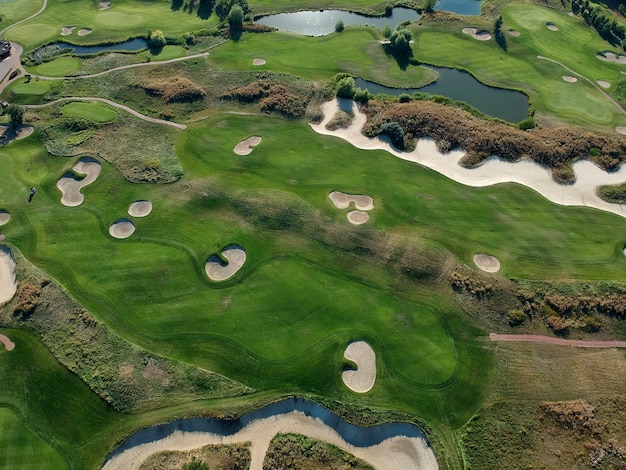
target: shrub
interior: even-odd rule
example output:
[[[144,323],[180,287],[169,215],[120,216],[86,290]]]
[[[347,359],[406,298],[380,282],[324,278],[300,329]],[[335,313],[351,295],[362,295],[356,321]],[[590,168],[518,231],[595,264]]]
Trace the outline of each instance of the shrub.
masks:
[[[521,324],[525,321],[526,317],[526,313],[524,311],[520,310],[510,310],[507,314],[508,321],[509,325],[513,326],[517,326]]]
[[[379,134],[389,136],[393,145],[400,150],[404,150],[405,146],[404,135],[404,131],[400,125],[396,122],[386,122],[380,126],[379,130]]]
[[[160,30],[155,30],[150,33],[148,39],[148,47],[152,49],[158,49],[163,47],[166,45],[166,41],[164,33]]]
[[[372,100],[373,96],[369,91],[368,89],[355,88],[353,99],[358,102],[363,103],[367,103],[371,98]]]
[[[354,79],[350,76],[348,76],[338,81],[335,89],[337,97],[352,99],[354,95],[355,91],[355,83]]]
[[[168,103],[173,102],[190,102],[203,99],[206,93],[201,87],[185,77],[176,76],[170,79],[154,81],[144,85],[144,89],[148,92],[155,95],[160,96]]]
[[[23,283],[18,286],[17,293],[18,301],[14,311],[14,315],[25,319],[32,315],[37,307],[38,306],[41,294],[41,286],[39,285],[27,283]]]
[[[342,20],[339,20],[335,25],[335,32],[339,33],[343,32],[344,28],[345,28],[344,23]]]
[[[410,95],[406,93],[403,93],[398,96],[399,103],[406,103],[410,101],[411,100],[411,96]]]

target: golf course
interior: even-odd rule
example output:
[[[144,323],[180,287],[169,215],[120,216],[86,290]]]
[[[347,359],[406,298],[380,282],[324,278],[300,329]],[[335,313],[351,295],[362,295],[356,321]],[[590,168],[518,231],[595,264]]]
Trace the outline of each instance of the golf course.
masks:
[[[0,37],[12,50],[0,63],[0,463],[0,469],[379,469],[622,468],[626,463],[626,168],[626,62],[624,9],[592,3],[483,0],[479,15],[462,14],[430,1],[306,0],[177,0],[153,2],[138,0],[10,0],[0,3]],[[296,13],[325,31],[300,33]],[[267,26],[263,20],[278,13],[285,26]]]

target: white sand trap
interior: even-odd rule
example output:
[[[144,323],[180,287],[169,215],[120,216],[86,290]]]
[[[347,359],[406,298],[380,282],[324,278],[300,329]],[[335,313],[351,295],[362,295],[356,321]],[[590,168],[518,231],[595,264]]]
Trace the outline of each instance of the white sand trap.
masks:
[[[7,224],[11,218],[11,214],[9,212],[5,211],[0,211],[0,226],[3,225]]]
[[[0,343],[2,343],[6,349],[8,351],[12,351],[15,347],[15,345],[7,336],[0,334]]]
[[[486,31],[478,31],[477,28],[469,27],[467,27],[462,29],[462,33],[470,35],[475,39],[481,41],[486,41],[491,39],[491,34]]]
[[[56,186],[62,193],[61,201],[64,206],[74,207],[80,205],[84,200],[84,196],[81,192],[82,188],[94,182],[97,178],[101,170],[101,164],[92,159],[82,159],[73,167],[73,171],[79,174],[83,174],[86,176],[79,180],[72,175],[66,175],[60,178]]]
[[[27,137],[31,135],[34,131],[34,127],[29,125],[22,125],[17,128],[16,136],[15,134],[15,140],[19,140]],[[8,130],[9,126],[7,125],[0,125],[0,136],[4,135],[4,133]]]
[[[520,36],[520,32],[512,29],[509,29],[508,32],[511,36],[518,37]]]
[[[109,228],[109,234],[113,237],[119,239],[124,239],[130,237],[135,231],[135,226],[132,221],[127,219],[121,218],[112,223]]]
[[[77,32],[78,36],[84,36],[88,35],[92,33],[92,29],[90,28],[82,28]]]
[[[387,137],[366,137],[361,132],[367,117],[360,111],[355,102],[351,102],[354,119],[348,128],[340,128],[332,131],[325,128],[339,108],[338,100],[332,100],[322,104],[321,108],[325,118],[319,124],[310,124],[311,129],[320,134],[342,138],[358,148],[384,150],[397,157],[432,169],[462,184],[474,187],[481,187],[510,182],[524,185],[534,190],[550,201],[562,205],[591,207],[626,217],[626,205],[612,204],[601,199],[596,193],[596,186],[626,183],[626,165],[622,165],[617,171],[606,172],[588,160],[579,160],[572,165],[576,179],[575,183],[567,185],[558,184],[552,178],[549,170],[530,159],[523,159],[517,162],[509,162],[493,156],[476,168],[464,168],[457,163],[466,154],[461,150],[455,150],[448,153],[439,152],[435,142],[428,138],[418,140],[415,148],[412,152],[406,153],[393,148]],[[341,109],[347,109],[343,103]]]
[[[575,83],[579,80],[577,78],[572,76],[566,75],[562,76],[562,78],[565,82],[571,83]]]
[[[365,223],[369,220],[369,214],[366,212],[355,210],[357,211],[351,211],[347,213],[347,218],[350,223],[354,225],[361,225]]]
[[[0,245],[0,305],[10,301],[16,293],[17,287],[15,270],[16,265],[10,250],[6,247]]]
[[[376,376],[376,356],[374,351],[369,344],[364,341],[355,341],[348,345],[344,353],[344,357],[349,360],[354,362],[357,366],[357,370],[344,370],[342,373],[342,379],[345,385],[354,392],[361,393],[365,393],[371,390],[375,384]]]
[[[550,22],[547,22],[545,27],[552,31],[558,31],[559,28],[557,26]]]
[[[264,59],[260,58],[256,58],[254,59],[253,60],[253,65],[256,66],[261,66],[266,64],[268,62]]]
[[[499,271],[501,266],[499,260],[495,257],[490,255],[484,254],[476,254],[472,257],[474,262],[478,268],[486,272],[495,273]]]
[[[222,435],[205,432],[188,432],[176,431],[164,438],[136,446],[117,455],[104,464],[101,470],[137,470],[148,457],[155,453],[165,451],[183,451],[195,449],[211,444],[231,444],[251,442],[251,455],[250,470],[262,470],[264,458],[272,438],[279,433],[295,433],[330,443],[367,462],[375,468],[381,470],[435,470],[439,468],[435,454],[424,439],[415,437],[395,436],[370,447],[356,447],[346,442],[336,431],[319,420],[297,411],[290,412],[252,421],[237,433],[230,435]]]
[[[64,26],[63,28],[62,26],[61,34],[62,36],[66,36],[71,35],[75,28],[75,26]]]
[[[227,261],[226,265],[217,255],[211,255],[207,260],[205,264],[205,270],[208,277],[214,281],[224,281],[232,277],[239,271],[246,261],[246,252],[241,246],[235,245],[231,245],[223,249],[220,256],[224,257]]]
[[[261,143],[262,139],[260,136],[252,136],[240,142],[234,147],[234,152],[239,155],[247,155],[251,153],[254,149],[254,147]]]
[[[111,6],[111,1],[109,0],[105,1],[103,1],[99,2],[99,9],[101,10],[105,10],[110,8]]]
[[[601,87],[605,89],[606,89],[610,88],[611,84],[607,81],[603,80],[596,80],[596,83]]]
[[[620,126],[619,126],[615,128],[616,132],[620,133],[618,134],[626,135],[626,127]]]
[[[133,217],[146,217],[151,213],[152,209],[152,202],[145,200],[137,200],[130,204],[128,211],[128,214]]]
[[[604,51],[597,54],[596,55],[597,58],[603,61],[610,62],[618,63],[623,65],[626,64],[626,56],[622,55],[617,55],[616,53],[608,51]]]
[[[349,194],[338,191],[333,191],[328,195],[331,200],[335,206],[339,209],[345,209],[349,207],[350,203],[354,203],[357,210],[365,211],[372,210],[374,207],[373,200],[370,196],[364,195],[357,195]]]

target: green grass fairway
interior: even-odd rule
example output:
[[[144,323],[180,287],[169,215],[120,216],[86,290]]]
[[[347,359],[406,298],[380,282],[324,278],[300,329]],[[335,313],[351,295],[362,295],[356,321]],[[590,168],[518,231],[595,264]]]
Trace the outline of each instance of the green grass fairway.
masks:
[[[613,84],[612,90],[626,79],[619,71],[619,65],[601,62],[595,54],[610,47],[578,19],[556,11],[530,4],[513,4],[503,8],[504,29],[512,28],[520,32],[520,37],[507,36],[508,52],[503,52],[493,40],[482,43],[461,32],[462,24],[451,30],[449,24],[427,23],[413,30],[417,37],[413,50],[419,60],[436,65],[458,67],[469,70],[481,81],[490,85],[523,90],[529,93],[533,107],[540,113],[548,113],[574,125],[585,126],[612,131],[616,125],[625,125],[626,117],[600,91],[581,78],[574,84],[565,83],[561,76],[573,74],[564,68],[551,62],[537,59],[538,54],[555,60],[594,82],[598,79],[606,80]],[[558,25],[559,31],[550,31],[545,25],[547,21]]]
[[[81,68],[82,62],[80,59],[72,57],[62,57],[36,67],[35,72],[38,75],[56,77],[63,77]]]
[[[40,102],[42,97],[43,96],[50,91],[50,86],[52,82],[43,80],[32,79],[28,82],[23,78],[17,80],[8,86],[2,93],[2,97],[17,104],[32,104]]]
[[[177,46],[169,45],[162,48],[159,52],[155,53],[151,51],[149,56],[155,60],[162,61],[171,59],[181,57],[185,55],[185,50],[182,46]]]
[[[59,469],[63,470],[69,468],[62,456],[51,447],[29,428],[28,424],[18,417],[12,410],[0,407],[0,447],[2,451],[0,455],[0,468],[20,470],[42,469],[42,463],[45,462],[45,468],[53,470]],[[11,380],[6,376],[4,380]]]
[[[237,42],[229,42],[211,52],[210,59],[217,65],[228,70],[253,70],[264,69],[289,73],[313,80],[328,80],[338,72],[345,72],[391,86],[406,87],[420,86],[432,82],[435,77],[432,72],[423,68],[412,66],[403,71],[392,57],[386,56],[383,47],[379,42],[382,36],[375,28],[352,27],[339,34],[311,38],[295,34],[275,32],[268,34],[246,34]],[[253,66],[253,58],[264,58],[268,63],[262,67]]]
[[[6,34],[7,38],[20,43],[26,51],[48,42],[59,40],[69,41],[79,44],[90,44],[103,41],[114,42],[122,41],[132,36],[145,36],[148,30],[160,29],[166,34],[177,35],[192,31],[214,27],[218,21],[214,15],[205,21],[194,14],[190,14],[181,10],[176,12],[172,11],[170,2],[138,2],[131,0],[117,0],[110,9],[101,11],[97,2],[90,3],[83,0],[70,0],[62,2],[49,2],[47,9],[32,21],[11,29]],[[66,25],[76,25],[77,29],[84,28],[92,28],[92,33],[86,36],[79,36],[75,33],[66,37],[60,36],[61,28]]]
[[[62,110],[63,114],[70,116],[74,116],[86,119],[100,123],[110,122],[116,119],[118,115],[116,111],[97,103],[79,102],[72,102],[74,103],[69,103],[63,106]]]

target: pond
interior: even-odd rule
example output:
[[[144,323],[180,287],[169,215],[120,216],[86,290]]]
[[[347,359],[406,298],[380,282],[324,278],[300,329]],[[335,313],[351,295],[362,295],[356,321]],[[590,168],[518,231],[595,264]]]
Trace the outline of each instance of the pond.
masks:
[[[485,114],[505,120],[509,122],[516,123],[528,117],[528,97],[521,92],[490,87],[481,83],[468,73],[454,69],[431,66],[424,66],[439,73],[437,81],[421,88],[391,88],[359,78],[355,79],[356,86],[363,89],[367,89],[374,94],[382,93],[397,96],[401,94],[407,94],[411,95],[416,92],[445,96],[453,100],[466,102]]]
[[[277,28],[278,30],[291,32],[309,36],[324,36],[334,32],[336,23],[341,20],[345,26],[360,25],[370,25],[383,29],[387,24],[394,28],[399,24],[408,21],[415,21],[421,17],[415,10],[404,8],[393,8],[391,16],[371,17],[351,12],[338,10],[304,11],[271,15],[261,17],[256,20],[257,23]]]
[[[102,52],[138,51],[147,48],[147,43],[145,39],[141,38],[136,38],[120,43],[103,45],[79,46],[63,42],[56,42],[43,47],[36,50],[33,54],[34,59],[40,59],[53,56],[68,50],[75,55],[87,55],[96,54]]]
[[[225,420],[214,418],[197,418],[181,419],[147,428],[139,431],[130,437],[108,456],[107,462],[126,451],[140,445],[150,443],[167,437],[177,431],[192,433],[197,432],[211,433],[220,436],[230,436],[237,433],[253,422],[271,418],[276,419],[282,415],[296,411],[302,413],[306,416],[320,420],[323,424],[333,429],[348,443],[356,447],[366,447],[378,444],[387,439],[397,436],[404,436],[408,438],[415,438],[423,441],[426,449],[430,449],[425,434],[418,426],[408,423],[389,423],[376,426],[364,427],[349,424],[322,406],[308,400],[297,398],[291,398],[267,406],[233,420]]]
[[[460,15],[477,16],[481,14],[481,8],[482,0],[438,0],[435,7],[436,10],[447,11]]]

